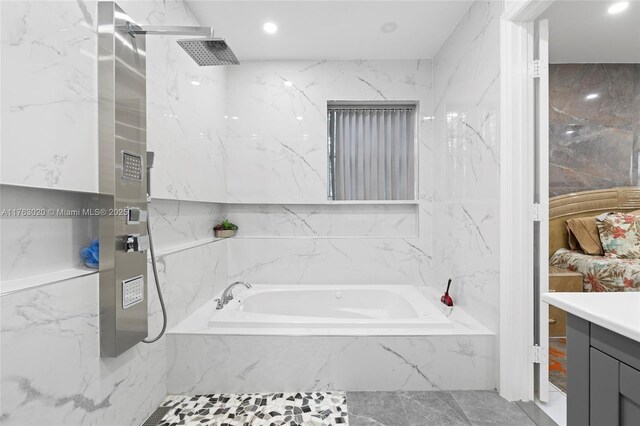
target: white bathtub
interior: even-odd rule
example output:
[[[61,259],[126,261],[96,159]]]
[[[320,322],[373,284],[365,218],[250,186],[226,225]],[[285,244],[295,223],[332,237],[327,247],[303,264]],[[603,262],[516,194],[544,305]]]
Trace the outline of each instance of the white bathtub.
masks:
[[[309,331],[314,335],[320,328],[327,334],[353,334],[353,330],[359,330],[366,334],[398,334],[399,329],[427,330],[453,328],[453,323],[429,299],[414,286],[406,285],[254,285],[250,290],[239,286],[234,289],[234,298],[222,309],[213,311],[207,324],[214,329],[230,332],[237,330],[284,329],[293,334]]]

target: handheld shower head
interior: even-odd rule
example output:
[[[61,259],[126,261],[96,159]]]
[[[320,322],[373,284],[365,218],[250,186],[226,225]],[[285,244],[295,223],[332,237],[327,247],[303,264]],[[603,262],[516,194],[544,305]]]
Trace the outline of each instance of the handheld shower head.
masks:
[[[146,165],[147,169],[149,169],[153,168],[155,153],[152,151],[147,151],[146,154]]]
[[[200,39],[196,38],[176,41],[192,58],[199,66],[206,66],[229,65],[239,64],[239,61],[224,39],[216,38]]]
[[[153,168],[154,160],[155,155],[153,151],[147,151],[146,154],[146,169],[147,187],[146,189],[148,202],[150,202],[151,198],[150,192],[151,188],[151,168]]]

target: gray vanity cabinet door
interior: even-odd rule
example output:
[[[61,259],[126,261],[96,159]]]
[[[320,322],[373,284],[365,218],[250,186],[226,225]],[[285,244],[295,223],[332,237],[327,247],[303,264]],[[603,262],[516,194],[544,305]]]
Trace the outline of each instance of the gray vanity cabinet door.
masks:
[[[590,409],[589,407],[590,426],[606,426],[619,425],[620,402],[620,377],[619,370],[620,362],[594,348],[590,348]]]
[[[635,426],[640,425],[640,371],[634,369],[620,362],[619,378],[620,376],[620,406],[620,425],[625,426]]]

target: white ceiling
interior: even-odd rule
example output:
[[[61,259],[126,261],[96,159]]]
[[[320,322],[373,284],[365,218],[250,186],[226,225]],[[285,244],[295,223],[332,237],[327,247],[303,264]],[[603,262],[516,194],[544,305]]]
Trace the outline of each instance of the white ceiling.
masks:
[[[401,59],[432,58],[469,8],[471,1],[369,1],[365,0],[353,1],[240,1],[190,0],[189,4],[202,25],[214,26],[216,36],[225,38],[240,60],[327,59]],[[278,32],[273,35],[266,34],[261,27],[268,21],[278,24]],[[386,34],[380,30],[386,22],[396,22],[397,31]]]
[[[565,1],[561,0],[553,3],[541,17],[549,19],[549,26],[550,38],[549,44],[550,52],[550,62],[555,63],[640,63],[640,1],[631,1],[627,10],[619,14],[611,15],[607,13],[607,9],[615,1]]]

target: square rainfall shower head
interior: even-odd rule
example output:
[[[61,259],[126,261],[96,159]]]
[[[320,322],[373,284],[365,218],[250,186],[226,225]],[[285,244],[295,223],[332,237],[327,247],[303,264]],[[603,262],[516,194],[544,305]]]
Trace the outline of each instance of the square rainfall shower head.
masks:
[[[229,65],[240,64],[233,51],[229,47],[224,39],[201,39],[195,38],[193,39],[178,40],[177,42],[192,58],[199,66],[206,66]]]

